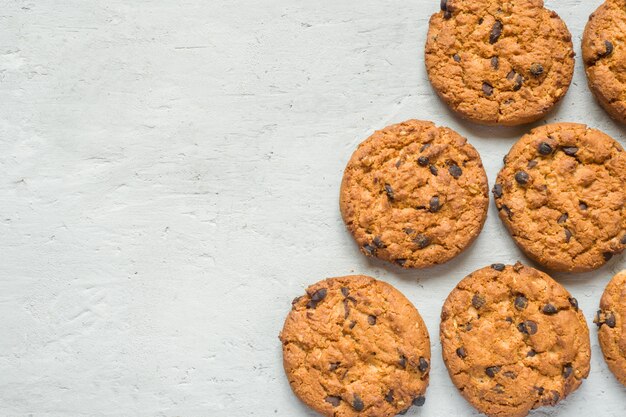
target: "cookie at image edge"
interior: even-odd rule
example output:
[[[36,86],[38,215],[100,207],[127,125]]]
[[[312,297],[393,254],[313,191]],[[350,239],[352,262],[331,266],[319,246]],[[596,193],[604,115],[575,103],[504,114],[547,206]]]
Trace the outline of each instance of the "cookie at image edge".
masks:
[[[444,102],[463,117],[479,123],[493,125],[517,125],[536,121],[548,113],[567,92],[573,76],[575,55],[570,34],[565,24],[556,13],[544,8],[542,1],[528,0],[505,2],[490,0],[442,0],[441,11],[431,16],[425,49],[425,60],[427,72],[434,89]]]
[[[540,264],[553,270],[574,272],[589,271],[602,266],[626,247],[626,154],[619,143],[604,133],[581,124],[569,123],[558,123],[539,127],[522,137],[512,148],[505,158],[504,166],[498,175],[493,191],[500,217],[519,247],[531,258]]]
[[[424,405],[430,370],[430,343],[427,329],[419,313],[406,297],[390,285],[366,276],[347,276],[324,280],[309,287],[304,296],[295,299],[280,336],[282,342],[284,367],[293,392],[311,408],[328,417],[350,417],[363,416],[389,417],[402,413],[412,406]]]
[[[393,125],[376,132],[361,144],[353,154],[345,170],[340,193],[340,207],[344,222],[364,254],[394,263],[405,268],[421,268],[443,263],[455,257],[471,244],[481,231],[486,217],[489,202],[487,178],[478,152],[459,134],[448,128],[435,126],[432,122],[410,120],[403,123]]]
[[[442,309],[440,334],[443,358],[453,383],[476,409],[490,417],[524,417],[534,408],[555,405],[578,388],[590,371],[590,344],[588,327],[576,300],[565,288],[541,271],[525,266],[518,262],[513,266],[497,264],[476,271],[463,279],[449,295]]]
[[[594,321],[598,327],[598,337],[605,360],[609,367],[620,383],[626,386],[626,270],[624,270],[614,276],[607,286],[601,299],[600,305],[600,309],[597,313]]]
[[[600,104],[613,118],[622,123],[626,123],[626,0],[609,0],[603,4],[591,15],[584,32],[582,44],[583,58],[589,86]]]

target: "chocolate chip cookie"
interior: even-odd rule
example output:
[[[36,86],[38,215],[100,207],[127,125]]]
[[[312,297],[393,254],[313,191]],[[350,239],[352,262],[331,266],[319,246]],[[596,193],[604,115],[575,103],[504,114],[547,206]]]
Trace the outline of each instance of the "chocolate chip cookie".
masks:
[[[521,249],[535,261],[553,270],[578,272],[596,269],[624,250],[626,242],[626,154],[619,143],[604,133],[581,124],[567,123],[557,123],[536,128],[516,142],[505,159],[505,163],[497,178],[493,191],[500,217]]]
[[[609,282],[601,299],[600,308],[594,321],[599,326],[598,336],[605,359],[610,369],[621,383],[626,387],[626,270],[619,273]]]
[[[497,264],[479,270],[464,278],[449,295],[442,309],[440,334],[444,361],[454,384],[474,407],[488,416],[507,417],[525,417],[531,409],[555,404],[577,389],[590,372],[590,344],[588,327],[576,300],[567,290],[543,272],[518,263],[513,266]]]
[[[430,369],[430,344],[427,328],[415,307],[398,291],[390,285],[366,276],[348,276],[324,280],[309,287],[304,296],[295,299],[280,336],[283,348],[284,367],[291,386],[296,395],[311,408],[328,417],[377,416],[388,417],[404,412],[414,405],[419,406],[424,404]]]
[[[479,154],[465,139],[451,129],[436,126],[430,122],[411,120],[379,130],[362,143],[354,153],[345,170],[340,193],[340,207],[344,221],[364,254],[392,262],[405,268],[422,268],[446,262],[464,250],[479,234],[485,221],[488,205],[488,191],[487,178]]]
[[[441,0],[441,11],[431,17],[425,51],[426,68],[431,82],[438,95],[454,110],[462,116],[478,123],[504,125],[517,125],[536,121],[549,112],[566,93],[572,80],[575,56],[570,33],[565,24],[555,12],[545,9],[542,0],[523,0],[512,2],[505,2],[494,0]]]
[[[590,88],[596,97],[598,101],[611,116],[622,123],[626,123],[626,0],[608,0],[603,4],[591,15],[584,32],[582,45],[583,57]]]

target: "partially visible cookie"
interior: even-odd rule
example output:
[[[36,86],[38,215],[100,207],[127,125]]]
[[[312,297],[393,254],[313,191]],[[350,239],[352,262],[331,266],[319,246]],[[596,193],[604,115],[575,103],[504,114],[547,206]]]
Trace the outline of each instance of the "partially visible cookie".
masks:
[[[485,220],[488,206],[488,191],[487,178],[479,154],[465,139],[451,129],[436,126],[430,122],[411,120],[379,130],[358,146],[345,170],[340,193],[340,207],[344,221],[364,254],[377,257],[407,268],[422,268],[446,262],[460,253],[479,235]]]
[[[441,11],[431,17],[425,51],[426,68],[431,82],[438,95],[454,110],[462,116],[478,123],[504,125],[516,125],[533,122],[547,114],[566,93],[572,80],[574,68],[574,54],[570,31],[555,12],[545,9],[542,0],[524,0],[509,2],[490,0],[441,0]]]
[[[366,276],[348,276],[324,280],[309,287],[305,295],[296,299],[284,325],[281,335],[285,371],[295,394],[311,408],[328,417],[390,417],[404,412],[413,405],[420,406],[424,404],[430,369],[430,344],[427,328],[415,307],[398,291],[390,285]]]
[[[584,32],[582,45],[583,57],[590,88],[596,97],[598,101],[611,116],[622,123],[626,123],[626,0],[608,0],[591,15]]]
[[[512,147],[498,176],[493,191],[500,217],[520,248],[535,261],[553,270],[579,272],[599,268],[615,255],[621,253],[626,246],[626,154],[619,143],[604,133],[581,124],[559,123],[539,127],[524,136]]]
[[[590,344],[588,326],[576,300],[559,284],[544,273],[518,263],[513,266],[497,264],[476,271],[461,281],[448,297],[442,309],[440,335],[443,351],[443,358],[453,382],[467,400],[477,409],[488,416],[507,417],[524,417],[531,409],[555,404],[577,389],[590,372]]]
[[[613,373],[622,384],[626,387],[626,269],[614,276],[607,286],[600,302],[600,308],[594,321],[599,326],[598,336],[605,360]]]

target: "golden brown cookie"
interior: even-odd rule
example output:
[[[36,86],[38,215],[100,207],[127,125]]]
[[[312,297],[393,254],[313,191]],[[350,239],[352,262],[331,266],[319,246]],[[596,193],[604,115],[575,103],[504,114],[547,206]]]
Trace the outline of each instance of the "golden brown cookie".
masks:
[[[607,286],[600,302],[600,308],[594,321],[599,327],[598,336],[605,360],[613,373],[622,384],[626,387],[626,269],[614,276]]]
[[[626,154],[619,143],[604,133],[581,124],[567,123],[557,123],[536,128],[516,142],[505,159],[505,163],[497,178],[493,191],[500,217],[520,248],[535,261],[553,270],[578,272],[593,270],[603,265],[613,256],[622,252],[626,246]]]
[[[584,32],[582,46],[583,58],[590,88],[599,102],[611,116],[622,123],[626,123],[626,0],[608,0],[603,4],[591,15]]]
[[[547,114],[567,92],[573,75],[575,56],[570,34],[565,24],[555,12],[545,9],[542,0],[523,0],[512,2],[504,2],[496,0],[441,0],[441,11],[431,17],[425,51],[426,68],[431,82],[438,95],[454,110],[462,116],[478,123],[504,125],[518,125],[535,121]]]
[[[392,262],[406,268],[422,268],[446,262],[464,250],[479,234],[485,221],[488,205],[488,191],[487,178],[479,154],[465,139],[451,129],[436,126],[430,122],[411,120],[376,132],[359,146],[346,167],[341,187],[340,204],[343,219],[364,254]]]
[[[555,404],[577,389],[590,372],[590,344],[588,327],[576,300],[559,284],[544,273],[518,263],[512,267],[498,264],[478,270],[462,280],[447,298],[442,310],[440,335],[444,361],[454,384],[474,407],[488,416],[507,417],[525,417],[531,409]]]
[[[311,408],[328,417],[389,417],[405,411],[413,405],[420,406],[424,404],[430,369],[430,344],[427,328],[415,307],[398,291],[390,285],[366,276],[347,276],[324,280],[309,287],[305,295],[294,300],[292,310],[287,317],[281,336],[285,371],[295,394]]]

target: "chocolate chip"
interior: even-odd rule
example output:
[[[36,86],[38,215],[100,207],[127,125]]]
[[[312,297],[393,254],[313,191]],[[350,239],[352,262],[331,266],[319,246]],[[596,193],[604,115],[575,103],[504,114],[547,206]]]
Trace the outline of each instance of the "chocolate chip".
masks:
[[[532,357],[536,356],[537,352],[531,349],[527,354],[526,356],[528,357]]]
[[[613,253],[609,252],[605,252],[604,251],[603,256],[605,260],[605,261],[609,261],[613,257]]]
[[[448,10],[447,7],[447,1],[449,0],[441,0],[440,5],[440,7],[442,11],[446,11]]]
[[[433,196],[435,197],[432,197],[429,203],[429,208],[430,212],[435,213],[439,211],[441,207],[440,205],[440,201],[438,196]]]
[[[444,18],[446,19],[450,19],[452,17],[452,13],[449,11],[445,11],[444,14]],[[405,412],[406,414],[406,411]]]
[[[326,297],[327,293],[327,289],[323,288],[316,291],[311,295],[310,296],[311,300],[307,303],[306,307],[309,309],[315,309],[320,302]]]
[[[492,44],[496,43],[501,35],[503,27],[503,25],[501,21],[497,20],[496,21],[493,26],[491,31],[489,40],[490,44]]]
[[[573,297],[569,297],[568,300],[571,306],[578,312],[579,306],[577,299]]]
[[[347,287],[342,287],[341,290],[342,295],[345,297],[347,297],[349,294],[349,288]]]
[[[334,407],[338,407],[339,406],[341,401],[341,397],[337,396],[327,396],[325,399],[326,402],[330,404]]]
[[[566,222],[568,219],[568,213],[564,213],[557,219],[557,223],[560,224],[562,224]]]
[[[568,243],[570,242],[572,235],[571,231],[569,229],[565,228],[564,227],[565,238],[565,242]]]
[[[515,299],[515,300],[514,304],[517,310],[523,310],[528,306],[528,302],[527,298],[522,295],[518,295]]]
[[[488,97],[492,95],[493,93],[493,86],[487,82],[483,82],[482,86],[482,90],[484,94]]]
[[[472,330],[473,326],[472,327],[472,323],[467,323],[465,326],[465,330],[468,332]]]
[[[553,315],[557,313],[558,313],[558,309],[553,305],[548,303],[542,308],[542,312],[547,315]]]
[[[500,394],[504,393],[504,386],[498,383],[491,389],[495,392]]]
[[[526,320],[518,325],[518,330],[522,333],[530,335],[533,335],[537,333],[538,329],[537,324],[534,322],[530,320]]]
[[[403,230],[405,234],[410,235],[414,233],[414,230],[411,228],[404,228]]]
[[[459,62],[461,62],[461,58],[458,54],[454,54],[453,56],[453,60],[458,63]]]
[[[498,199],[502,197],[502,194],[503,190],[501,185],[499,184],[495,184],[493,189],[492,191],[495,197],[496,198]]]
[[[528,162],[527,167],[530,169],[535,168],[533,167],[537,166],[538,162],[536,160],[532,160]]]
[[[363,249],[366,253],[366,255],[371,256],[372,256],[376,253],[376,249],[377,250],[375,246],[369,244],[365,244],[363,247]]]
[[[511,70],[507,75],[507,80],[512,80],[514,79],[516,74],[515,70]]]
[[[513,266],[513,270],[518,273],[523,269],[524,269],[524,265],[519,261],[517,261]]]
[[[573,372],[573,368],[571,364],[568,364],[564,366],[563,371],[562,373],[564,378],[568,378]]]
[[[491,58],[491,65],[496,71],[499,67],[499,58],[496,56],[495,56]]]
[[[387,247],[383,242],[380,236],[377,236],[374,238],[372,243],[378,248],[385,248]]]
[[[427,236],[423,234],[418,234],[413,241],[417,245],[419,249],[423,249],[430,245],[431,243],[431,239]]]
[[[368,323],[372,326],[376,325],[377,321],[377,317],[372,315],[368,315]]]
[[[344,311],[344,319],[346,319],[349,317],[350,313],[350,308],[348,299],[344,299],[343,301]]]
[[[515,379],[517,378],[517,374],[511,371],[507,371],[506,373],[505,371],[503,375],[510,379]]]
[[[513,91],[516,91],[520,90],[523,84],[524,78],[520,75],[518,74],[516,78],[515,83],[513,87]]]
[[[393,188],[388,184],[385,184],[384,187],[386,193],[389,200],[393,201],[395,197],[394,194]]]
[[[329,368],[329,369],[331,372],[336,370],[340,366],[340,362],[336,362],[334,363],[330,363]]]
[[[427,360],[423,357],[420,357],[419,360],[418,368],[422,373],[426,372],[429,368],[429,364]]]
[[[485,371],[485,372],[489,377],[494,378],[496,374],[500,372],[501,368],[502,367],[497,366],[493,366],[491,367],[487,367]]]
[[[606,40],[604,41],[605,47],[605,52],[599,54],[599,58],[602,58],[607,57],[612,54],[612,53],[614,49],[613,45],[611,41]]]
[[[528,183],[529,179],[529,175],[524,171],[518,171],[515,175],[515,180],[521,185],[525,185]]]
[[[544,70],[543,66],[541,64],[537,63],[533,63],[530,68],[530,71],[533,76],[538,77],[543,74]]]
[[[504,270],[505,269],[505,265],[500,263],[495,263],[497,264],[492,264],[491,267],[493,269],[500,272]]]
[[[588,209],[588,205],[584,202],[583,201],[579,201],[579,208],[584,211]]]
[[[552,154],[553,150],[552,146],[546,142],[541,142],[538,147],[538,152],[542,155],[548,155]]]
[[[538,395],[542,396],[545,390],[543,387],[536,387],[535,385],[534,390],[536,390],[538,394]]]
[[[401,355],[398,364],[401,368],[405,369],[407,364],[407,358],[403,355]]]
[[[407,259],[406,259],[400,258],[402,259],[396,259],[394,262],[399,265],[399,266],[404,267],[405,263],[406,263]]]
[[[620,243],[626,245],[626,235],[624,235],[620,241]]]
[[[350,329],[353,329],[356,325],[357,324],[356,321],[351,321],[350,325],[349,326]]]
[[[616,320],[614,314],[611,312],[605,314],[605,319],[604,323],[610,328],[615,328],[616,324]]]
[[[506,213],[508,218],[511,219],[512,217],[512,212],[508,206],[503,204],[500,209]]]
[[[448,170],[449,170],[450,175],[456,179],[458,179],[462,174],[462,170],[458,165],[454,164],[450,166]]]
[[[426,398],[423,396],[417,396],[412,402],[413,406],[421,407],[422,406],[425,404]]]
[[[513,319],[511,317],[507,317],[506,316],[505,321],[509,323],[513,323]]]
[[[481,295],[477,294],[475,294],[472,299],[472,304],[474,308],[479,309],[485,305],[486,301]]]
[[[467,357],[467,355],[465,349],[463,347],[459,347],[461,348],[456,349],[456,352],[457,356],[463,359]]]
[[[352,405],[355,411],[359,412],[363,410],[364,408],[364,404],[361,398],[358,394],[354,394]]]
[[[552,390],[551,392],[553,399],[553,404],[555,404],[559,401],[560,397],[560,394],[556,391]]]
[[[437,176],[438,174],[438,170],[435,166],[431,164],[429,167],[429,169],[432,175],[433,175]]]
[[[420,148],[420,152],[423,152],[431,146],[431,144],[430,143],[426,143]]]
[[[571,147],[563,147],[562,149],[565,154],[569,156],[575,156],[579,149],[578,147],[573,147],[573,146]]]
[[[417,161],[420,166],[425,166],[429,165],[429,158],[424,156],[420,156]]]
[[[385,400],[389,403],[393,403],[394,399],[394,390],[390,390],[385,396]]]

